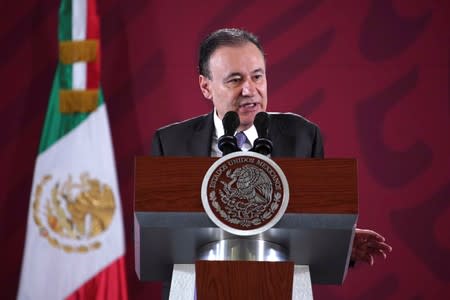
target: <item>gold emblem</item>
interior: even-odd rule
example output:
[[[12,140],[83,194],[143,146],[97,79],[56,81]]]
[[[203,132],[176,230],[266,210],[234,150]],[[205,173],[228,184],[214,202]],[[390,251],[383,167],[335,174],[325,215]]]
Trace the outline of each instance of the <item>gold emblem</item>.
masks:
[[[114,196],[111,188],[107,185],[102,183],[97,179],[90,178],[88,173],[84,173],[79,176],[80,182],[73,182],[71,174],[61,185],[59,181],[53,182],[51,175],[43,176],[40,182],[36,187],[33,206],[33,217],[36,224],[39,228],[41,236],[47,239],[52,246],[59,248],[67,252],[74,252],[83,253],[100,248],[101,244],[96,238],[110,226],[116,208]]]
[[[283,172],[275,162],[263,155],[253,152],[235,152],[223,157],[212,164],[204,177],[201,190],[202,204],[209,218],[219,227],[232,234],[245,236],[259,234],[273,227],[280,219],[286,210],[289,200],[289,188]]]

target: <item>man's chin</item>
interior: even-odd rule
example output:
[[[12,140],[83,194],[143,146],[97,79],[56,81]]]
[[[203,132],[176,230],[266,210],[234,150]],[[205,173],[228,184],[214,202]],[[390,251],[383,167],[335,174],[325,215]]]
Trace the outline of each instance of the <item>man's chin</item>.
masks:
[[[242,130],[245,130],[251,127],[253,124],[254,119],[256,115],[259,111],[251,114],[245,114],[245,116],[239,116],[240,118],[240,124],[239,128]]]
[[[256,110],[241,112],[242,111],[238,112],[238,113],[240,120],[243,122],[247,121],[248,122],[253,122],[254,118],[255,118],[256,114],[262,111],[261,109],[254,109]]]

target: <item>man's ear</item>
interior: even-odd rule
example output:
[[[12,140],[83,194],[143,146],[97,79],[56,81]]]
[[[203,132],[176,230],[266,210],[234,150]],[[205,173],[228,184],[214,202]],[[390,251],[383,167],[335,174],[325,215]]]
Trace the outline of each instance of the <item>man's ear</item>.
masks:
[[[202,75],[199,75],[199,85],[202,93],[205,98],[210,100],[212,99],[212,95],[210,85],[210,80],[206,77]]]

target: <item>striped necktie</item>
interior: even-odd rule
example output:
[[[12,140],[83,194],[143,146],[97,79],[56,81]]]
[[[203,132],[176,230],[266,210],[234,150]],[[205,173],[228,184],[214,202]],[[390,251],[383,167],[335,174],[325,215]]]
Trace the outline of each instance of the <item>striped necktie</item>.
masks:
[[[240,131],[242,132],[238,132],[235,136],[237,140],[237,145],[239,149],[240,147],[240,150],[245,143],[247,139],[247,138],[244,132]]]

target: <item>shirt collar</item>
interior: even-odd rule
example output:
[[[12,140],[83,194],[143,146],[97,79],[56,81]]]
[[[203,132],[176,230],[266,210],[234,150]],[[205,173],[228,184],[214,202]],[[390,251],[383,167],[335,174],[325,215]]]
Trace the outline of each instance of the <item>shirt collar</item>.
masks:
[[[224,135],[224,130],[222,120],[218,117],[216,109],[214,108],[213,116],[215,129],[216,137],[219,138]],[[251,127],[244,131],[244,133],[251,144],[253,147],[254,142],[258,137],[257,131],[254,125],[251,126]]]

